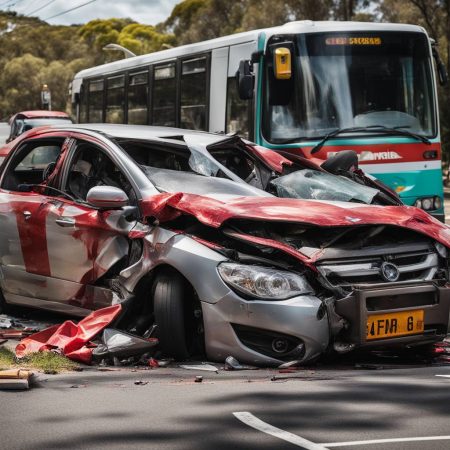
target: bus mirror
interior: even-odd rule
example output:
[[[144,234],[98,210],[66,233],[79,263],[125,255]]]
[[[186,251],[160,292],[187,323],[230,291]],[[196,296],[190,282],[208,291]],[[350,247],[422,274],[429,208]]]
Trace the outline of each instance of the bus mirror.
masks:
[[[274,75],[277,80],[287,80],[291,79],[292,74],[291,63],[291,50],[286,47],[277,47],[274,52],[274,64],[273,62],[274,70]]]
[[[439,81],[441,86],[445,86],[448,82],[448,75],[446,69],[444,65],[441,60],[440,65],[439,63],[437,67],[438,71],[438,75]]]
[[[439,82],[441,86],[445,86],[447,84],[448,80],[448,76],[445,65],[444,64],[441,59],[436,47],[436,44],[432,44],[432,53],[436,63],[436,65],[438,76]]]
[[[239,68],[236,74],[237,88],[240,99],[245,100],[249,100],[253,98],[254,84],[254,75],[252,69],[252,63],[248,60],[241,60],[239,64]]]

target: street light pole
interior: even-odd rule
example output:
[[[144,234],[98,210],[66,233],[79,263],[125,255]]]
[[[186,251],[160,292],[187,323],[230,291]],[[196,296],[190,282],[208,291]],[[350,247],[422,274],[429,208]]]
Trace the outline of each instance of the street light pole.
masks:
[[[41,97],[42,109],[51,111],[51,94],[50,89],[49,89],[47,84],[43,84],[42,86],[41,93]]]
[[[124,57],[127,58],[135,57],[137,55],[135,54],[126,48],[120,45],[112,43],[110,43],[103,47],[103,50],[108,51],[121,51],[124,53]]]

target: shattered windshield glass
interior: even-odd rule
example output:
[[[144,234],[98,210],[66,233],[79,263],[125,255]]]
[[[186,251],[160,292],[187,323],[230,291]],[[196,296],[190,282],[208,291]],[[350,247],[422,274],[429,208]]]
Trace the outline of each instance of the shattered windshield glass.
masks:
[[[277,191],[277,196],[289,198],[335,201],[344,201],[342,202],[355,201],[370,204],[379,191],[370,187],[358,184],[346,178],[310,169],[302,169],[294,172],[288,175],[277,178],[271,182]]]
[[[220,169],[217,163],[209,157],[192,147],[190,149],[191,154],[189,158],[189,166],[191,170],[198,174],[210,177],[216,177]]]

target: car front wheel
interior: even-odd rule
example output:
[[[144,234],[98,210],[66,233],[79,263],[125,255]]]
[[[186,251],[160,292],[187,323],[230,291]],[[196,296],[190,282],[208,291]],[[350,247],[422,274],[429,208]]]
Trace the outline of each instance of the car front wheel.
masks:
[[[183,360],[187,359],[195,353],[198,348],[198,343],[200,335],[199,331],[202,327],[198,323],[196,316],[198,317],[198,308],[196,312],[193,296],[192,288],[180,274],[173,270],[166,270],[157,275],[153,287],[153,296],[155,320],[157,327],[157,333],[163,353],[178,360]]]

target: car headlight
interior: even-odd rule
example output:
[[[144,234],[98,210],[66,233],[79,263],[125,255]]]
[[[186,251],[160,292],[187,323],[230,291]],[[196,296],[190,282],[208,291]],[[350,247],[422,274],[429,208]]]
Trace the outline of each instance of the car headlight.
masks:
[[[437,251],[440,256],[445,259],[448,255],[448,251],[446,247],[442,244],[439,242],[435,241],[434,244]]]
[[[261,299],[282,300],[304,294],[313,293],[312,288],[303,276],[291,272],[272,269],[254,265],[245,265],[233,263],[221,263],[218,267],[218,271],[223,280],[232,288],[250,296]]]

